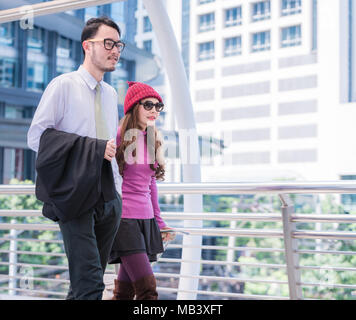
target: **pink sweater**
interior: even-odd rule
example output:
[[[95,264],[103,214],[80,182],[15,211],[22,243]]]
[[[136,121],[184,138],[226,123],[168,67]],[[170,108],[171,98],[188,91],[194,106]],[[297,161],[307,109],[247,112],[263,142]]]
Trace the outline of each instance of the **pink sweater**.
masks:
[[[133,163],[133,158],[129,156],[129,161],[124,165],[122,189],[122,198],[123,202],[122,207],[122,218],[143,219],[150,219],[154,217],[156,220],[160,229],[164,228],[166,225],[160,215],[160,210],[158,200],[158,194],[157,190],[156,179],[148,161],[146,131],[139,131],[137,138],[136,163]],[[120,143],[120,134],[121,128],[119,127],[117,135],[117,147]]]

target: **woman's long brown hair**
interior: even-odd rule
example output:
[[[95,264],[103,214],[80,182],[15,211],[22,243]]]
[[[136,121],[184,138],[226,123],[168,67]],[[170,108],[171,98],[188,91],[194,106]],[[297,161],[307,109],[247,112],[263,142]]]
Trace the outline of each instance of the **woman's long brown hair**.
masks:
[[[120,176],[124,176],[123,170],[124,172],[125,159],[124,155],[125,153],[125,149],[131,144],[135,142],[136,138],[137,137],[133,136],[131,141],[125,141],[125,132],[131,129],[135,129],[142,130],[138,122],[138,114],[139,106],[138,104],[129,110],[121,121],[120,130],[120,144],[117,149],[116,154],[116,159],[118,164]],[[165,168],[164,162],[161,160],[157,162],[157,166],[155,169],[154,164],[150,164],[150,168],[154,171],[156,179],[159,180],[164,180]],[[157,138],[158,131],[155,127],[155,133],[154,150],[147,150],[150,154],[154,154],[157,161],[157,153],[158,148],[162,146],[162,141]],[[147,143],[147,147],[153,148],[153,143]],[[133,156],[136,156],[136,150],[133,151]]]

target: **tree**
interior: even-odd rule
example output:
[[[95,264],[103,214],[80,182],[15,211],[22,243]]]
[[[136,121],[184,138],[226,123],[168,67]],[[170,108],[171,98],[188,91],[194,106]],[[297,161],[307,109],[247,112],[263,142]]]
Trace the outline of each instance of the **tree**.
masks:
[[[17,241],[17,250],[30,252],[27,254],[18,254],[17,258],[19,263],[47,265],[66,265],[67,261],[65,257],[39,254],[29,254],[34,252],[47,253],[64,253],[63,246],[61,243],[55,243],[47,242],[47,240],[61,240],[61,236],[60,232],[50,231],[40,231],[22,230],[17,232],[17,240],[29,240],[27,241]],[[0,195],[0,209],[13,210],[19,209],[28,210],[42,210],[42,203],[33,195]],[[16,223],[38,223],[40,224],[49,223],[50,221],[42,216],[36,217],[11,217],[11,212],[8,217],[2,217],[1,222],[8,223],[12,221]],[[58,277],[59,271],[44,268],[34,270],[34,276],[51,277]],[[0,246],[1,250],[9,250],[10,245],[10,241],[1,241]],[[20,181],[13,179],[9,184],[33,184],[33,181]],[[0,274],[8,274],[9,270],[9,266],[0,266]],[[4,230],[0,230],[1,239],[9,235],[9,231]],[[36,285],[43,289],[43,286],[51,286],[46,282],[41,282],[37,281]],[[0,255],[2,261],[8,261],[9,259],[7,252]],[[44,240],[42,241],[32,241],[31,239]]]

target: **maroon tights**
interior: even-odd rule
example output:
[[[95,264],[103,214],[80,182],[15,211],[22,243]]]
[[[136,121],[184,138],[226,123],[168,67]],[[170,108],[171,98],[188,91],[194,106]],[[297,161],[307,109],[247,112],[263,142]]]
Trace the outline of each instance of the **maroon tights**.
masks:
[[[135,282],[140,279],[146,276],[153,274],[153,273],[148,257],[146,253],[138,253],[127,256],[123,256],[119,258],[121,258],[121,263],[117,280],[125,282]]]

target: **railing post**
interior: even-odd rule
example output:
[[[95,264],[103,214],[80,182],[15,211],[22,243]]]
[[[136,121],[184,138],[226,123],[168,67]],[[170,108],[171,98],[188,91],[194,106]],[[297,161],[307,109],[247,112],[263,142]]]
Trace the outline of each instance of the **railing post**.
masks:
[[[234,261],[235,251],[234,249],[228,249],[227,252],[227,259],[226,257],[227,262],[232,262]],[[229,236],[228,241],[228,247],[235,247],[235,239],[237,239],[233,236]],[[237,204],[235,201],[232,205],[232,214],[237,213]],[[236,229],[236,220],[231,220],[230,223],[230,229]],[[233,266],[230,264],[228,264],[227,267],[228,275],[229,273],[230,275],[233,270]]]
[[[291,216],[294,211],[294,207],[288,195],[279,194],[280,199],[282,203],[281,210],[282,213],[283,229],[284,242],[287,270],[290,300],[299,300],[303,299],[301,287],[300,285],[301,281],[301,277],[299,268],[299,259],[297,251],[297,240],[292,237],[293,233],[295,230],[295,223],[291,221]]]
[[[17,252],[16,254],[17,248],[17,230],[15,229],[11,229],[10,232],[10,237],[9,260],[9,295],[16,295],[16,285],[17,281],[16,277],[17,273]],[[14,224],[16,223],[16,219],[12,219],[10,224]]]
[[[200,276],[201,262],[200,264],[201,254],[202,235],[184,235],[182,245],[183,245],[182,254],[182,259],[193,261],[193,262],[181,262],[180,274],[196,276]],[[197,300],[197,293],[191,292],[199,289],[199,278],[190,278],[180,277],[177,296],[177,300]],[[202,195],[188,195],[184,195],[184,212],[203,212],[202,205]],[[202,228],[203,224],[202,220],[184,220],[184,228]],[[193,246],[195,248],[189,248]]]

